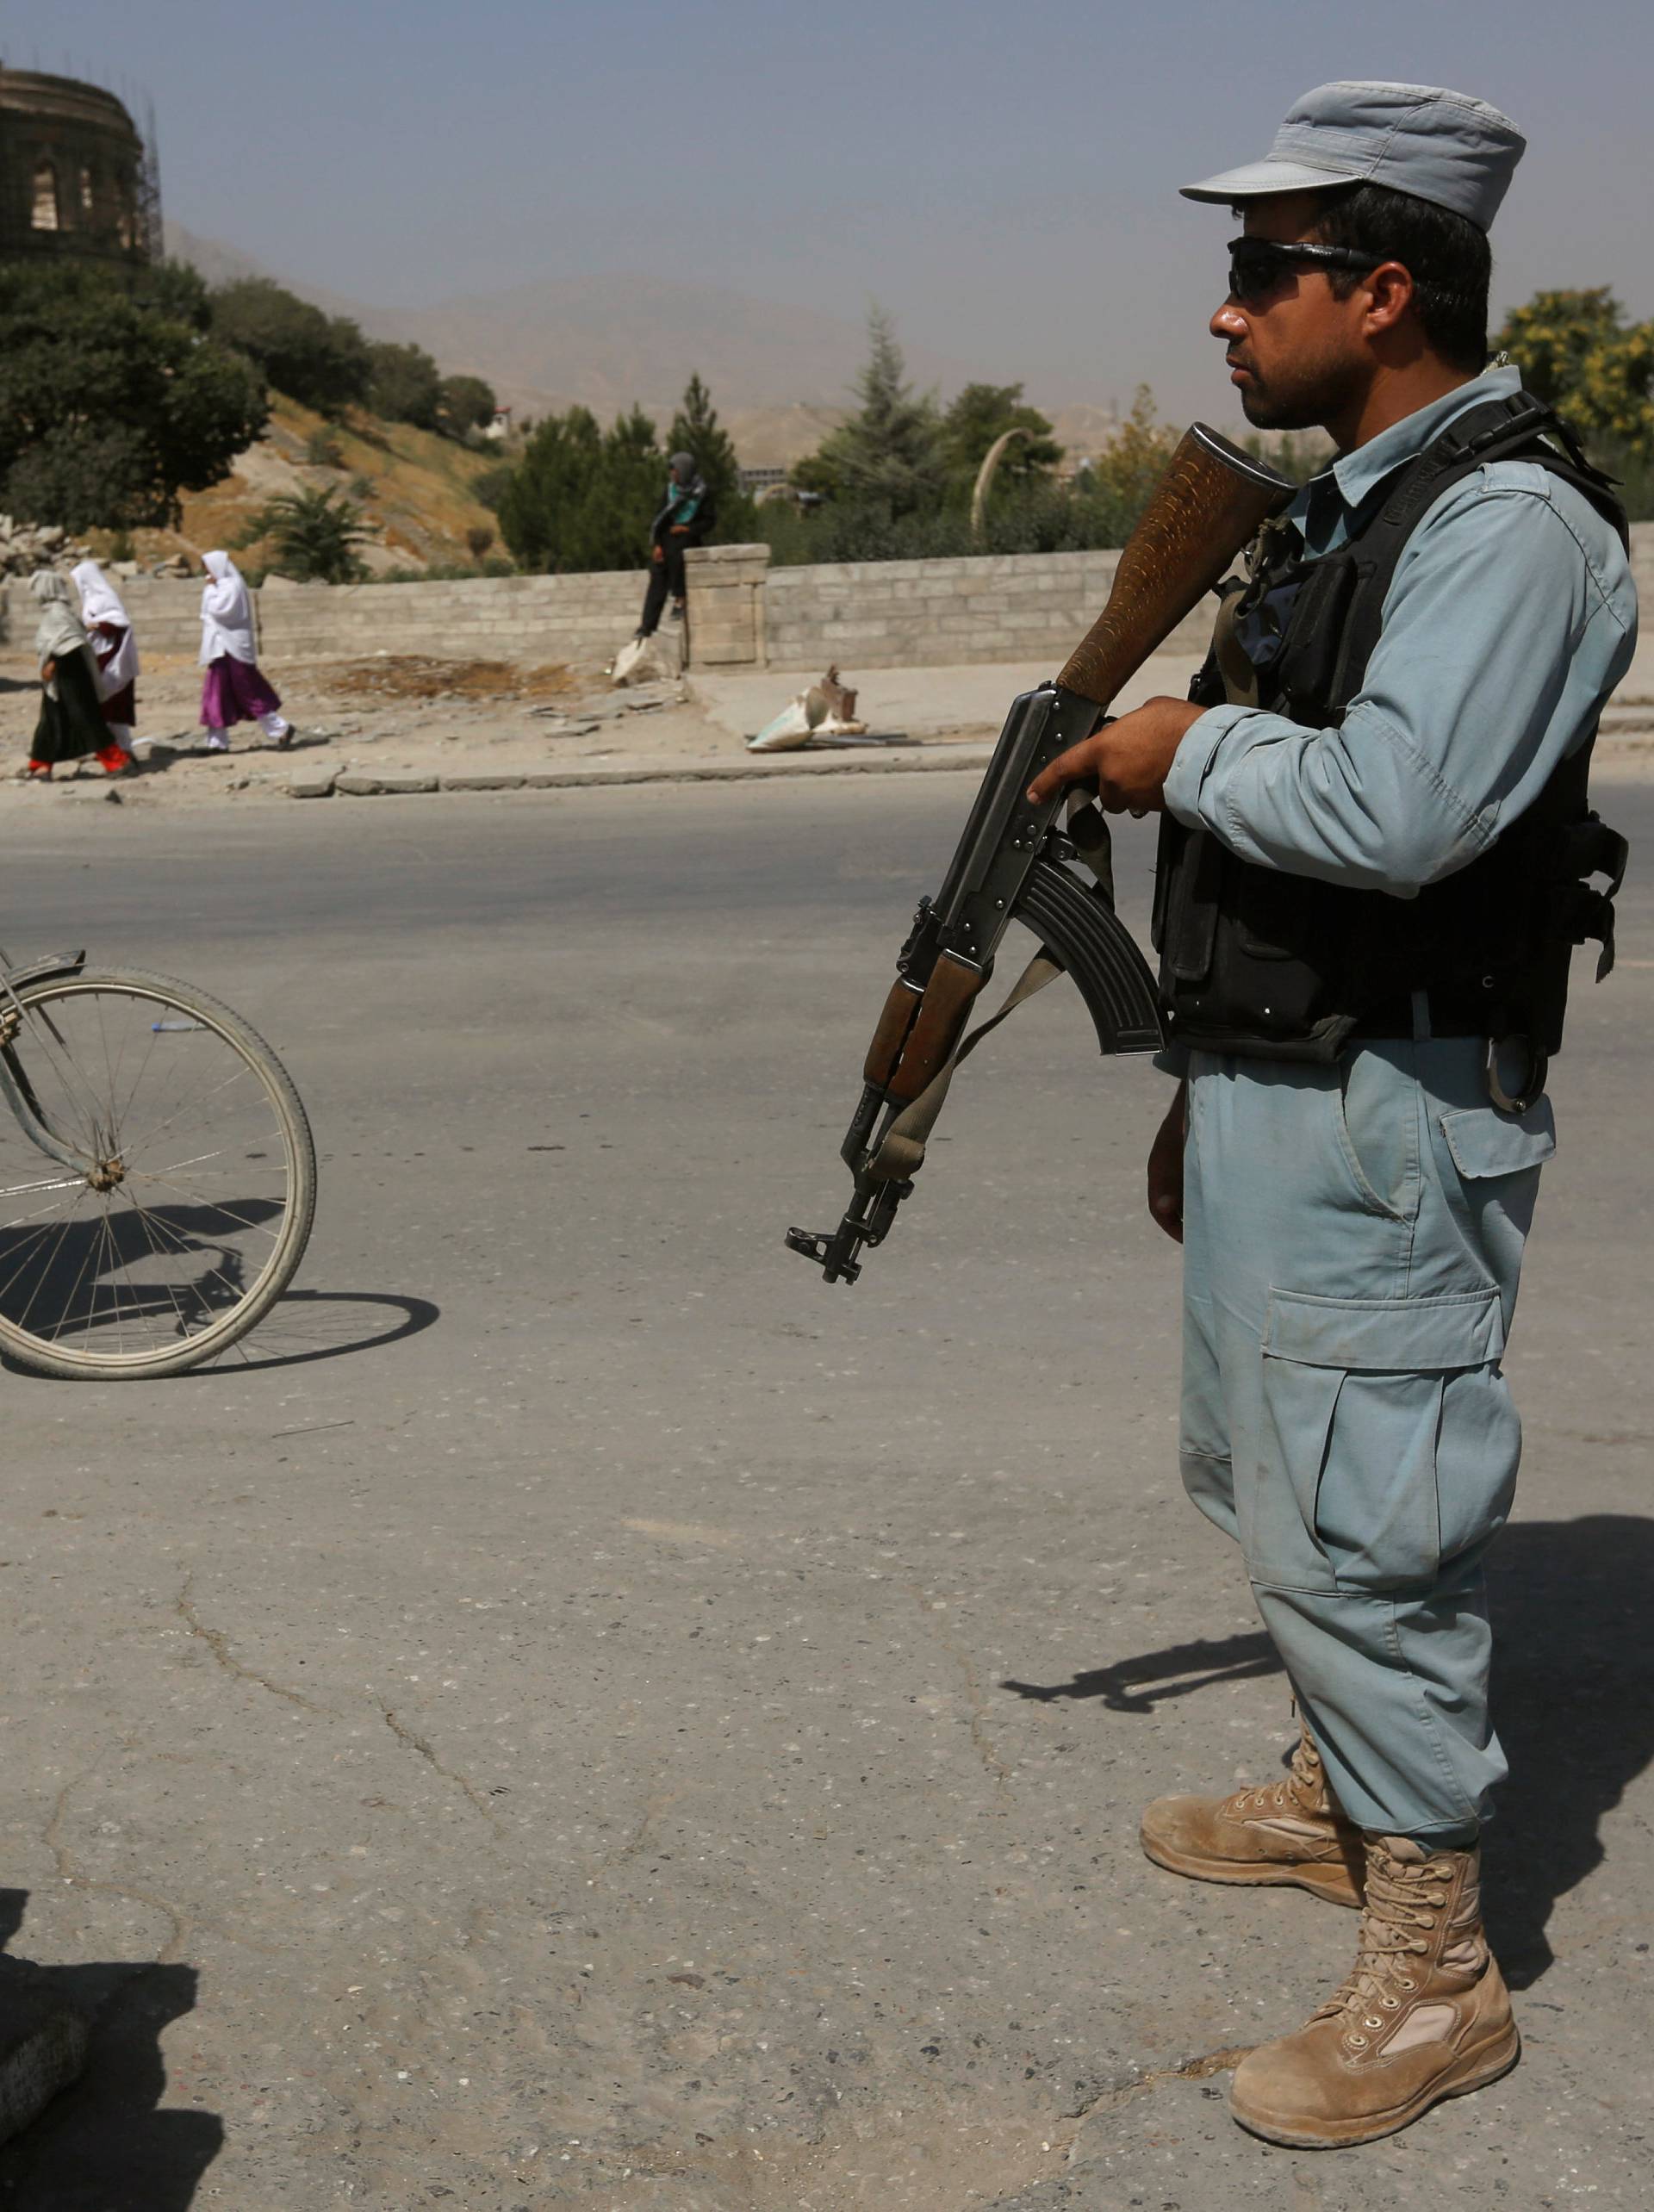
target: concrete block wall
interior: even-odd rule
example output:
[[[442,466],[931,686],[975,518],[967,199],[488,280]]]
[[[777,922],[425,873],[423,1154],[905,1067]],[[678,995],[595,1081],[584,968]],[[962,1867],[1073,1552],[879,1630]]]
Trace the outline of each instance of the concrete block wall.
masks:
[[[271,662],[366,658],[377,652],[525,662],[606,662],[635,629],[646,580],[640,570],[560,576],[527,576],[348,587],[296,586],[275,579],[253,595],[261,656]],[[119,585],[144,654],[195,657],[200,644],[201,581],[138,578]],[[11,581],[3,590],[6,638],[13,649],[28,649],[37,615],[25,581]]]
[[[634,631],[646,581],[641,570],[568,575],[538,575],[347,587],[268,585],[258,593],[261,650],[271,662],[368,657],[376,652],[538,662],[606,661]]]
[[[200,644],[201,581],[146,578],[118,580],[121,593],[140,637],[141,647],[157,656],[196,655]],[[27,581],[14,580],[0,587],[4,601],[4,635],[12,650],[28,650],[35,630],[39,612],[30,595]]]
[[[846,668],[1067,657],[1107,600],[1118,557],[1114,550],[771,569],[766,587],[766,624],[772,664],[801,669],[835,662]],[[1197,615],[1172,641],[1178,649],[1196,650],[1210,624]]]
[[[995,661],[1061,661],[1104,606],[1119,556],[1112,551],[787,568],[769,568],[767,547],[709,548],[688,556],[691,656],[699,665],[767,665],[818,673],[834,662],[852,679],[859,669]],[[271,664],[366,657],[376,652],[589,664],[607,661],[635,629],[646,578],[637,570],[563,576],[528,576],[335,587],[271,582],[256,595],[261,652]],[[146,653],[194,658],[199,642],[200,581],[140,578],[121,586]],[[10,651],[28,651],[37,615],[24,580],[0,586],[0,615]],[[1654,523],[1632,525],[1632,561],[1654,637]],[[1209,603],[1190,617],[1169,643],[1175,650],[1199,651],[1209,633]]]

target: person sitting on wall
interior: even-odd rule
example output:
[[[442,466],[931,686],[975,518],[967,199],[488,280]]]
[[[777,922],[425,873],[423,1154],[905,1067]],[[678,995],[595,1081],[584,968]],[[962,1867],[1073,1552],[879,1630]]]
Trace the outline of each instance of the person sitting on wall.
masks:
[[[682,621],[686,610],[685,550],[705,543],[715,522],[714,500],[691,454],[682,450],[671,456],[665,501],[652,522],[650,575],[637,637],[645,637],[655,634],[669,595],[671,620]]]

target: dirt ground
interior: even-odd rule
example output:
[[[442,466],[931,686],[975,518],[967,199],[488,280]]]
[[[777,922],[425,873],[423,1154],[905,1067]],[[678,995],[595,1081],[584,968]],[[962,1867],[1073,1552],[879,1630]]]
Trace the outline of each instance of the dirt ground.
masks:
[[[270,671],[299,735],[289,749],[277,748],[250,723],[232,730],[230,752],[207,755],[198,714],[202,672],[190,658],[146,656],[138,690],[140,762],[115,785],[123,800],[192,805],[284,793],[295,774],[333,767],[341,773],[525,772],[629,756],[645,723],[648,752],[663,761],[740,750],[738,743],[675,693],[658,687],[634,693],[611,691],[600,669],[398,656]],[[15,788],[38,804],[109,780],[94,759],[59,769],[50,787],[20,784],[38,711],[38,687],[28,656],[0,656],[0,796]]]
[[[743,743],[810,680],[805,672],[781,670],[691,671],[683,682],[614,691],[602,667],[390,655],[268,669],[298,734],[290,748],[277,748],[252,724],[238,726],[227,753],[202,751],[199,667],[185,656],[146,656],[138,689],[138,741],[148,755],[113,782],[93,759],[64,768],[45,786],[23,775],[39,704],[33,658],[14,651],[0,655],[0,810],[50,808],[97,795],[140,807],[287,802],[294,781],[320,777],[538,777],[600,781],[611,771],[630,781],[731,770],[766,774],[800,765],[800,755],[751,756]],[[808,767],[943,765],[940,754],[974,765],[963,749],[991,742],[1013,696],[1050,672],[1029,664],[994,664],[867,671],[859,711],[900,749],[881,760],[850,751],[804,761]],[[1654,754],[1654,680],[1628,681],[1606,722],[1597,755],[1601,773],[1642,778]],[[1122,711],[1155,691],[1183,695],[1195,663],[1187,656],[1153,656],[1120,697]]]

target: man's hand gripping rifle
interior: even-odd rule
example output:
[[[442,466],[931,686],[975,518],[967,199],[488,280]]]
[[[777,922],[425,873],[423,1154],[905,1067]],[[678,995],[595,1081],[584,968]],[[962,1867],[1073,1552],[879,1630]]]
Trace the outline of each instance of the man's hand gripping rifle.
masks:
[[[1060,794],[1035,807],[1025,797],[1030,780],[1059,755],[1092,736],[1122,685],[1217,581],[1265,519],[1290,499],[1291,485],[1202,425],[1189,430],[1122,554],[1106,606],[1056,680],[1015,699],[938,894],[921,901],[863,1066],[864,1088],[840,1153],[855,1177],[853,1201],[835,1233],[787,1231],[787,1246],[821,1265],[827,1282],[857,1280],[861,1249],[881,1243],[912,1184],[955,1067],[979,1039],[1057,972],[1073,976],[1106,1053],[1154,1050],[1160,1041],[1154,982],[1141,952],[1114,910],[1107,826],[1098,809],[1087,805],[1059,829]],[[992,1021],[962,1035],[1008,924],[1021,920],[1041,939],[1041,953]],[[1079,850],[1097,880],[1087,887],[1069,865]]]

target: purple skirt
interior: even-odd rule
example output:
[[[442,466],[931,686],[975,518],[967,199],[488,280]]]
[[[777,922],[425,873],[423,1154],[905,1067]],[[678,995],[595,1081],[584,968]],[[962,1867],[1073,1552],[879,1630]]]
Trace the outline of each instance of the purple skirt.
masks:
[[[225,729],[244,720],[255,720],[261,715],[279,713],[281,700],[255,665],[244,662],[225,654],[210,662],[204,680],[200,719],[208,729]]]

